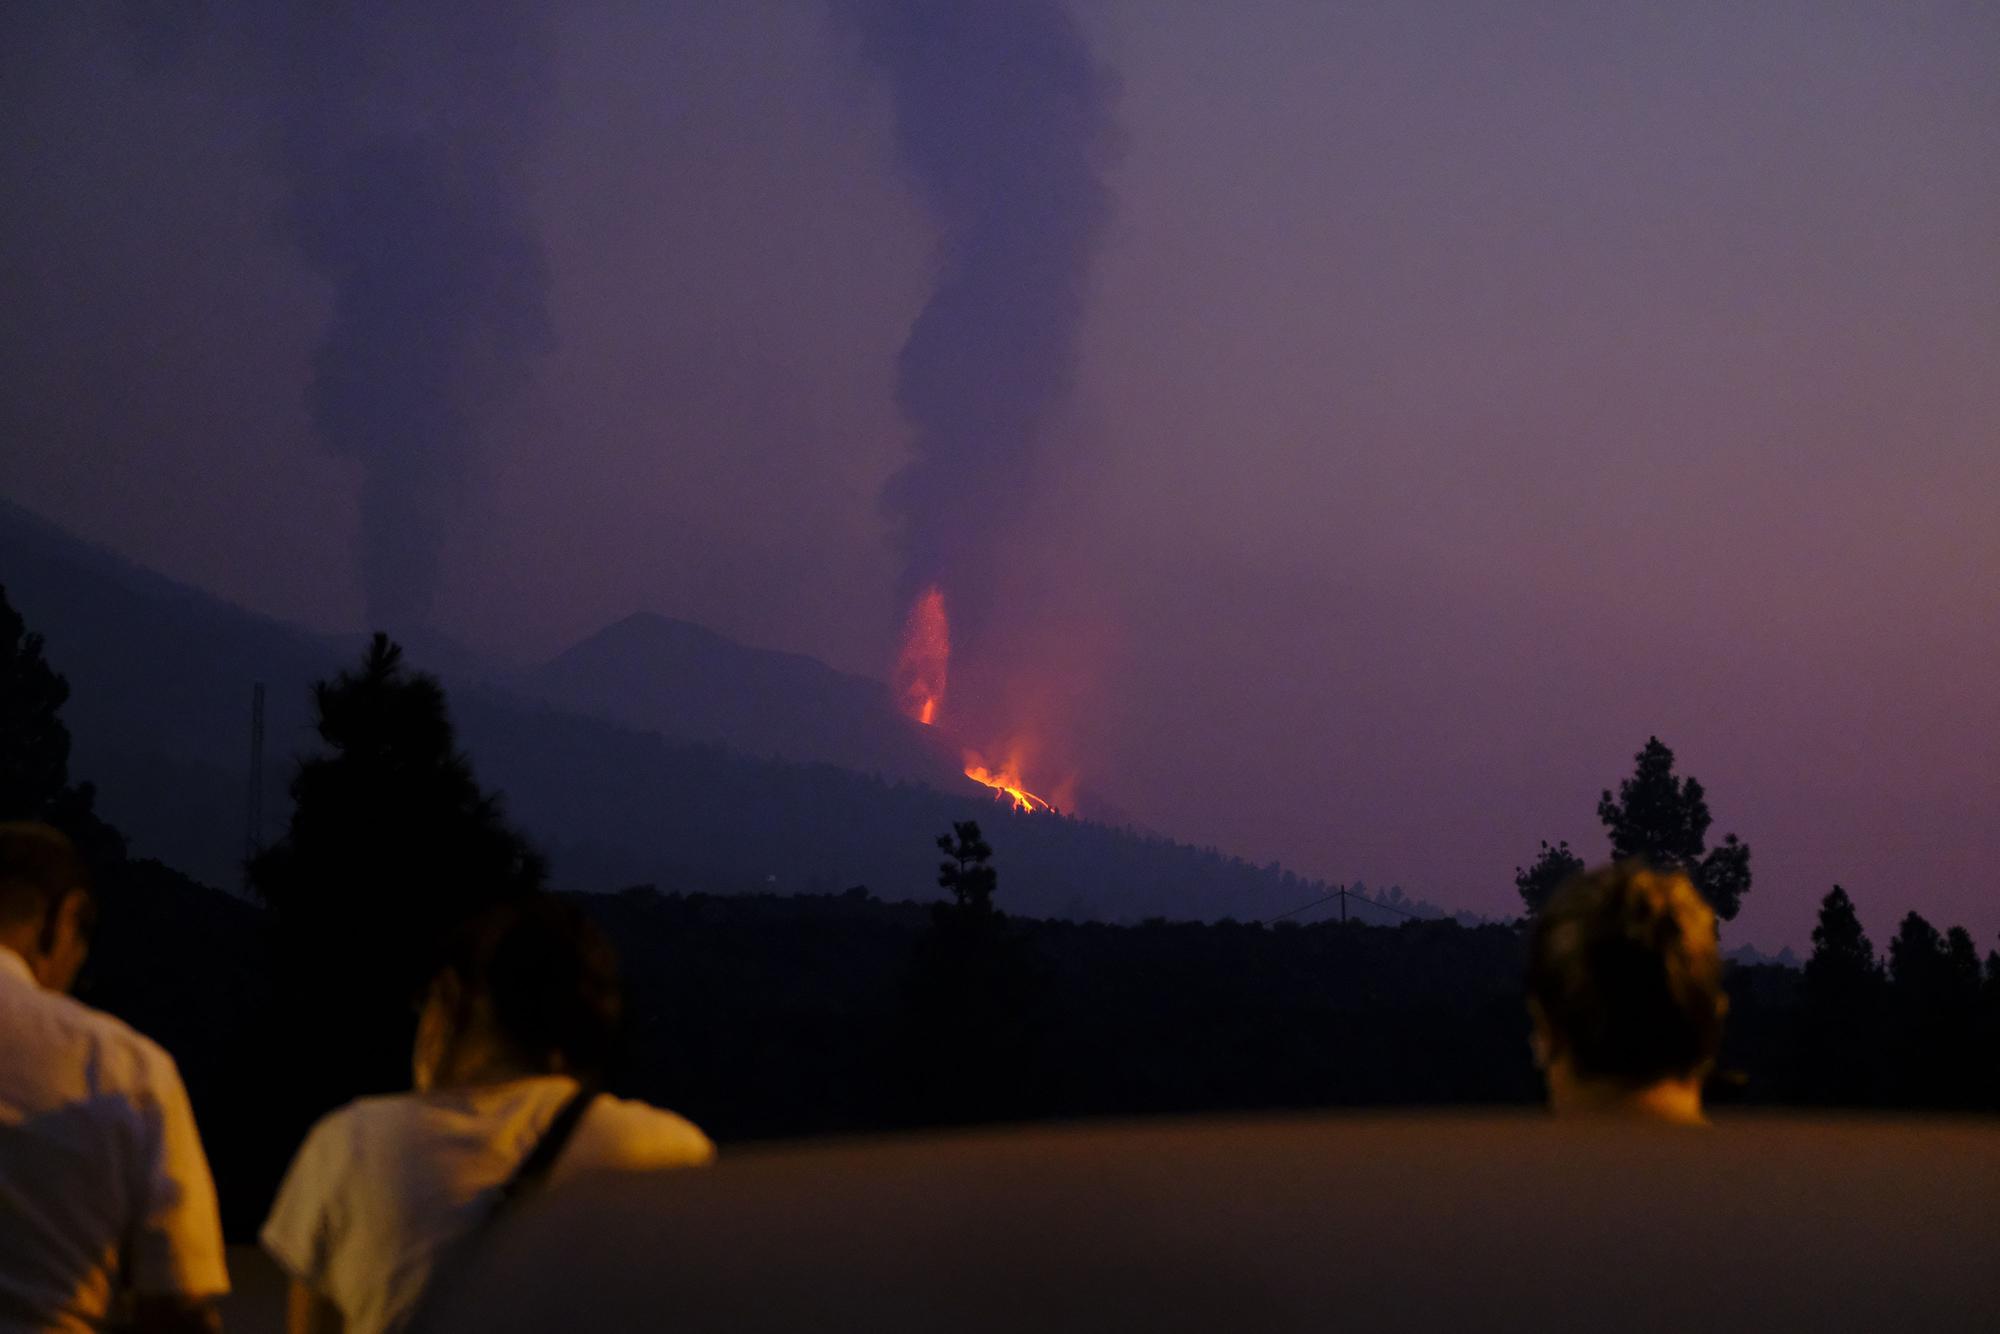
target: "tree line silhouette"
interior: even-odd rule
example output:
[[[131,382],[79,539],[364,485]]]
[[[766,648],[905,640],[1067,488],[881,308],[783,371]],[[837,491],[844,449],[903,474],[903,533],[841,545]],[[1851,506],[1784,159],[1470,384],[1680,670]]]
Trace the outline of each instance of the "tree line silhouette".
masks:
[[[1655,736],[1635,755],[1635,772],[1621,782],[1617,793],[1603,790],[1595,812],[1608,837],[1611,860],[1642,860],[1660,868],[1684,872],[1721,922],[1733,920],[1751,886],[1750,847],[1731,832],[1714,849],[1707,846],[1707,833],[1713,822],[1702,784],[1697,779],[1676,776],[1674,753]],[[1538,858],[1529,868],[1516,868],[1515,885],[1529,916],[1539,911],[1556,888],[1586,866],[1584,860],[1571,850],[1566,840],[1552,846],[1544,839]]]
[[[1129,926],[1010,916],[1004,909],[1006,857],[974,822],[962,822],[938,839],[940,902],[891,902],[866,887],[819,895],[713,894],[647,885],[580,896],[621,948],[632,999],[622,1089],[689,1113],[722,1140],[1012,1119],[1342,1105],[1530,1103],[1539,1095],[1521,1008],[1522,924],[1410,919],[1396,925],[1149,921]],[[205,887],[157,862],[133,859],[68,771],[67,686],[0,591],[0,818],[43,818],[76,836],[97,867],[103,922],[85,985],[91,999],[158,1039],[180,1062],[204,1129],[233,1235],[253,1229],[297,1140],[316,1116],[353,1096],[407,1087],[413,989],[436,937],[467,909],[544,886],[547,869],[459,750],[443,689],[379,635],[354,667],[318,684],[313,698],[321,749],[298,763],[288,827],[249,867],[255,903]],[[2000,951],[1981,959],[1971,934],[1909,914],[1880,958],[1839,885],[1825,896],[1806,966],[1734,965],[1720,1101],[2000,1111]],[[1686,868],[1724,919],[1750,888],[1749,847],[1731,835],[1711,848],[1705,792],[1652,737],[1627,778],[1597,806],[1613,852]],[[1515,880],[1530,914],[1580,855],[1547,843]]]

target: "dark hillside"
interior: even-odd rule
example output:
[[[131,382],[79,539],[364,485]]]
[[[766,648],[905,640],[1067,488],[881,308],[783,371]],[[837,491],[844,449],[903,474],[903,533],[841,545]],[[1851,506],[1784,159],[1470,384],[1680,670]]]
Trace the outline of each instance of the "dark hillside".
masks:
[[[72,772],[97,784],[101,811],[131,839],[136,854],[156,857],[211,884],[235,887],[240,881],[252,682],[268,683],[266,795],[269,828],[281,825],[291,758],[310,738],[310,685],[346,657],[345,647],[219,601],[77,540],[16,508],[0,503],[0,583],[31,628],[45,635],[49,659],[72,686],[65,718],[73,738]]]
[[[506,792],[509,808],[550,853],[557,885],[578,889],[618,883],[653,883],[681,888],[826,893],[860,884],[890,899],[929,893],[937,867],[930,837],[956,820],[981,820],[1007,860],[1010,904],[1032,915],[1133,919],[1156,914],[1260,916],[1295,906],[1327,890],[1274,867],[1259,868],[1221,854],[1045,813],[1015,813],[978,791],[954,794],[823,766],[778,763],[623,729],[551,710],[537,712],[486,692],[460,689],[452,697],[453,715],[481,776]]]
[[[452,709],[481,782],[500,790],[532,840],[550,853],[556,882],[570,889],[646,881],[686,889],[836,890],[860,883],[891,899],[928,893],[935,873],[929,839],[956,819],[988,821],[1008,868],[1010,907],[1032,915],[1136,919],[1149,916],[1259,918],[1296,907],[1328,889],[1283,870],[1081,820],[1013,815],[961,776],[939,789],[829,765],[786,762],[580,715],[493,685],[448,678]],[[267,683],[265,831],[283,827],[293,758],[316,743],[309,725],[310,684],[349,663],[357,647],[246,612],[94,549],[16,509],[0,508],[0,580],[74,688],[65,716],[75,742],[72,770],[99,785],[101,809],[131,840],[136,855],[161,858],[208,883],[233,887],[241,880],[251,684]],[[858,699],[867,685],[788,655],[772,654],[775,714],[796,706],[786,695],[802,675]],[[1378,921],[1401,920],[1392,913],[1357,906]],[[672,697],[673,682],[660,681],[655,696]]]
[[[661,734],[721,746],[747,755],[828,764],[902,780],[954,786],[963,781],[957,756],[938,737],[901,716],[882,682],[838,672],[810,656],[746,647],[698,625],[649,614],[635,614],[600,631],[523,677],[520,688],[567,711]]]

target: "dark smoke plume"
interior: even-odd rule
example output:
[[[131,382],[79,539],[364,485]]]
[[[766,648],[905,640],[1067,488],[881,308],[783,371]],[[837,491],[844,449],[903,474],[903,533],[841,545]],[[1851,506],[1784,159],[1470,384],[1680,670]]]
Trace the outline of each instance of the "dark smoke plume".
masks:
[[[372,624],[409,628],[425,622],[438,580],[442,542],[480,451],[481,431],[504,407],[549,341],[546,257],[528,216],[520,175],[538,104],[550,81],[553,41],[545,20],[518,3],[415,5],[365,2],[266,6],[259,0],[243,9],[243,27],[265,75],[264,97],[285,185],[284,231],[310,268],[331,283],[331,314],[314,357],[309,411],[326,448],[362,464],[360,567]]]
[[[911,330],[900,357],[897,401],[916,431],[915,456],[887,485],[884,496],[903,554],[908,597],[934,581],[946,589],[956,626],[976,630],[992,594],[999,538],[1019,515],[1034,488],[1041,432],[1071,388],[1090,267],[1110,211],[1102,173],[1112,149],[1112,78],[1095,60],[1068,10],[1057,0],[860,0],[846,7],[859,19],[865,53],[888,76],[899,157],[940,231],[939,270],[933,294]]]

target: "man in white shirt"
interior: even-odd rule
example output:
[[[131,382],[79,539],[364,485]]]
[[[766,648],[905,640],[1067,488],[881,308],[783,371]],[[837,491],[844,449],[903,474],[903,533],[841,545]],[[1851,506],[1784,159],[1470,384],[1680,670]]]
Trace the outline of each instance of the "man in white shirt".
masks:
[[[695,1125],[663,1108],[591,1093],[617,1031],[620,1005],[616,966],[608,944],[574,907],[545,896],[489,911],[460,931],[428,991],[420,1016],[413,1060],[415,1093],[360,1099],[326,1116],[313,1128],[288,1171],[261,1236],[264,1247],[293,1280],[288,1323],[292,1334],[375,1334],[403,1329],[418,1309],[439,1265],[477,1232],[574,1099],[581,1116],[564,1144],[553,1144],[552,1182],[590,1170],[653,1170],[706,1164],[715,1147]]]
[[[146,1331],[219,1329],[214,1303],[228,1288],[215,1190],[183,1084],[171,1056],[127,1026],[66,996],[87,953],[93,906],[85,866],[65,836],[42,824],[0,822],[0,1240],[0,1331],[85,1331],[101,1328],[116,1314],[128,1327]]]

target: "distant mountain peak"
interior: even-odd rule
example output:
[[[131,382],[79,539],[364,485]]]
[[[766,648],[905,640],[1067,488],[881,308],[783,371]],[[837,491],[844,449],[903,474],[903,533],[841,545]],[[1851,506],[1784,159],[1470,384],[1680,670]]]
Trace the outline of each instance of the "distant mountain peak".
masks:
[[[807,654],[748,646],[699,623],[642,610],[618,619],[582,639],[529,674],[527,688],[552,704],[664,735],[715,743],[744,753],[834,764],[866,773],[956,787],[959,767],[937,738],[922,735],[899,711],[882,681],[843,672]]]
[[[1092,823],[1010,811],[966,779],[951,737],[901,716],[883,683],[842,673],[807,656],[746,647],[695,623],[641,612],[618,620],[521,680],[493,685],[447,676],[452,718],[476,770],[574,888],[650,882],[801,891],[865,884],[888,896],[934,894],[935,837],[957,820],[977,816],[1005,851],[1003,891],[1009,912],[1123,916],[1261,915],[1325,893],[1328,887],[1205,851]],[[97,783],[103,809],[138,852],[225,885],[241,874],[252,685],[267,686],[266,838],[282,827],[294,757],[315,750],[311,684],[353,663],[359,639],[315,634],[242,609],[124,559],[0,500],[0,580],[73,688],[63,714],[75,740],[71,773]],[[453,646],[438,640],[424,657],[451,656]]]
[[[652,652],[707,653],[757,658],[879,686],[872,679],[845,673],[808,654],[748,645],[700,623],[642,609],[613,621],[581,639],[551,659],[549,665],[579,656],[612,652]]]

